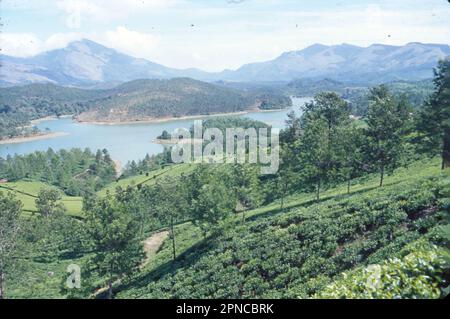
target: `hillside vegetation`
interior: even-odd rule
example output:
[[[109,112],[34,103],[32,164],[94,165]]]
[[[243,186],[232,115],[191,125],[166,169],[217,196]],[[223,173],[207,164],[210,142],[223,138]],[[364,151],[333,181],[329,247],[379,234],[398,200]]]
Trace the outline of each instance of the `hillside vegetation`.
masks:
[[[284,108],[290,106],[291,102],[288,97],[276,92],[242,91],[222,86],[194,80],[187,78],[176,78],[171,80],[135,80],[107,89],[83,89],[63,87],[52,84],[34,84],[23,86],[0,88],[0,139],[15,136],[35,133],[29,121],[48,116],[74,115],[79,121],[95,121],[110,122],[135,121],[162,118],[248,111],[246,110]]]
[[[433,93],[420,111],[412,110],[406,98],[392,93],[385,85],[371,88],[367,99],[368,107],[367,115],[359,121],[351,117],[349,103],[333,92],[321,92],[302,108],[301,116],[291,111],[280,134],[280,164],[275,174],[261,175],[261,164],[194,164],[172,165],[168,149],[159,155],[126,165],[124,175],[108,181],[114,171],[107,150],[92,152],[76,150],[10,157],[1,163],[4,170],[16,182],[32,181],[52,183],[53,187],[39,190],[35,203],[36,213],[30,218],[22,213],[24,204],[14,194],[24,194],[22,190],[9,188],[6,194],[0,191],[0,233],[5,234],[0,242],[0,292],[2,296],[106,298],[123,297],[156,298],[442,298],[449,292],[450,140],[449,113],[450,65],[443,61],[436,68]],[[59,187],[67,194],[78,189],[83,196],[82,219],[69,218]],[[83,282],[77,289],[68,281],[62,263],[79,265]],[[207,125],[255,125],[243,119],[210,120]],[[92,182],[69,186],[66,182],[78,179]],[[29,290],[24,278],[33,278],[33,291]],[[49,173],[54,170],[58,172],[53,179]],[[275,151],[273,143],[268,150]]]
[[[183,248],[174,264],[169,268],[166,250],[170,250],[170,244],[165,245],[146,272],[120,289],[119,297],[131,298],[300,298],[311,297],[322,290],[344,271],[360,266],[382,263],[386,259],[396,256],[400,258],[412,251],[406,246],[420,239],[439,244],[444,239],[440,233],[440,226],[449,223],[448,207],[450,184],[450,177],[439,172],[439,165],[435,160],[432,166],[421,163],[390,178],[389,185],[382,189],[374,187],[377,181],[371,180],[364,183],[349,196],[327,196],[319,203],[310,202],[312,197],[293,196],[287,201],[294,206],[285,210],[261,208],[247,214],[247,222],[243,225],[236,219],[234,225],[218,236],[212,236],[205,239],[194,235],[188,225],[179,226],[178,232]],[[339,188],[330,190],[328,194],[339,194]],[[428,168],[423,173],[419,169],[424,165]]]
[[[331,297],[337,285],[351,287],[341,273],[350,271],[350,276],[358,276],[367,265],[382,264],[391,257],[401,260],[410,254],[423,254],[424,249],[429,252],[435,251],[430,245],[441,245],[450,239],[445,237],[444,226],[449,224],[450,175],[441,172],[438,160],[417,162],[408,168],[399,170],[388,178],[383,188],[378,187],[378,176],[373,176],[355,181],[351,194],[346,195],[346,184],[339,185],[324,192],[321,202],[316,202],[314,193],[300,193],[286,197],[284,208],[280,209],[279,200],[246,212],[246,221],[243,225],[240,214],[228,217],[229,226],[220,233],[205,237],[189,222],[179,224],[174,229],[177,240],[177,259],[173,261],[171,239],[167,238],[141,272],[115,287],[116,298],[252,298],[265,297],[280,298]],[[18,277],[9,282],[9,297],[36,297],[57,298],[64,297],[67,291],[60,288],[67,275],[66,268],[71,263],[83,264],[90,254],[61,257],[42,257],[39,252],[36,257],[23,264],[26,277],[33,278],[33,289],[24,289],[30,283],[22,282]],[[448,268],[439,257],[432,255],[431,263],[443,268],[441,275],[448,274]],[[439,296],[442,282],[432,278],[433,297]],[[154,182],[163,181],[163,174],[154,178]],[[137,185],[129,179],[122,182],[130,185]],[[95,282],[100,286],[102,281],[97,278]],[[149,235],[161,230],[153,229]]]
[[[159,80],[139,80],[126,83],[114,89],[110,98],[95,102],[91,105],[90,110],[79,115],[77,119],[81,121],[101,121],[110,122],[135,121],[165,117],[177,117],[191,115],[237,112],[259,107],[255,100],[248,98],[237,91],[185,78],[187,79]]]
[[[368,104],[369,87],[365,85],[340,82],[330,79],[314,80],[298,79],[290,82],[286,85],[283,91],[287,94],[297,96],[313,96],[323,91],[330,91],[338,93],[341,97],[349,101],[351,105],[351,114],[359,116],[363,116],[367,114]],[[385,84],[395,95],[400,96],[404,95],[407,100],[413,109],[420,109],[433,90],[433,84],[430,78],[429,80],[413,81],[392,81]]]

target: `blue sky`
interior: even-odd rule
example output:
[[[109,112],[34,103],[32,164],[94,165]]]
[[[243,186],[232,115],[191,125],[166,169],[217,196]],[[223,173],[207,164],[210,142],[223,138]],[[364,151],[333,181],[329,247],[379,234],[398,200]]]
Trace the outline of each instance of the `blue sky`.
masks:
[[[1,0],[0,5],[3,25],[0,42],[3,54],[19,56],[29,56],[51,49],[64,47],[68,43],[85,37],[125,53],[177,68],[195,67],[211,71],[217,71],[228,68],[234,69],[246,63],[273,59],[283,52],[301,49],[314,43],[333,44],[348,43],[365,46],[375,43],[380,43],[401,45],[410,42],[443,43],[450,44],[450,5],[447,0],[398,0],[392,1],[306,0],[111,0]]]

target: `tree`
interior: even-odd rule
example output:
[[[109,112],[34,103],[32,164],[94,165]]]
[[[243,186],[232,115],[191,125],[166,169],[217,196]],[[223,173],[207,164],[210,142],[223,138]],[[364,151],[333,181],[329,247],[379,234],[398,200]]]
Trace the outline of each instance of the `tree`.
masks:
[[[94,265],[93,270],[101,276],[106,276],[108,283],[108,298],[113,298],[113,283],[125,275],[129,275],[138,269],[144,257],[143,245],[140,240],[139,233],[139,224],[133,214],[129,212],[127,206],[119,202],[109,195],[104,198],[98,199],[89,205],[90,209],[85,212],[86,218],[86,227],[93,244],[95,253],[89,260],[92,265]]]
[[[205,236],[209,230],[213,233],[219,231],[221,224],[225,219],[235,208],[237,203],[235,193],[228,183],[224,182],[229,179],[220,172],[215,172],[214,169],[207,170],[205,166],[201,164],[193,173],[189,178],[188,194],[187,197],[190,204],[190,211],[194,224],[199,226]]]
[[[380,177],[380,186],[383,186],[384,176],[386,171],[391,171],[399,166],[402,155],[404,151],[402,135],[407,118],[402,107],[406,107],[403,103],[399,103],[390,93],[386,86],[382,85],[371,89],[369,99],[369,106],[367,118],[367,127],[365,131],[368,138],[368,154],[372,164],[379,169]]]
[[[7,269],[12,261],[13,256],[17,249],[17,239],[20,226],[19,215],[22,209],[22,205],[20,201],[16,200],[14,196],[10,194],[5,195],[4,193],[0,192],[0,299],[5,299],[5,285]]]
[[[350,192],[351,181],[362,173],[365,169],[365,158],[364,154],[365,136],[363,130],[354,122],[345,127],[341,130],[341,140],[343,152],[342,157],[342,172],[344,177],[347,181],[347,194],[351,193]]]
[[[304,112],[301,118],[301,136],[299,154],[300,152],[300,162],[305,173],[307,182],[316,184],[316,197],[319,201],[321,187],[330,182],[336,180],[337,172],[340,166],[340,162],[343,151],[341,141],[339,141],[340,135],[340,130],[349,123],[349,105],[335,93],[325,92],[316,95],[313,102],[305,104]]]
[[[55,189],[43,188],[39,192],[36,200],[35,200],[37,211],[42,216],[46,218],[59,214],[63,214],[66,210],[62,203],[58,203],[61,199],[61,195],[59,191]]]
[[[276,181],[276,192],[279,198],[281,199],[280,204],[280,210],[282,210],[284,206],[284,202],[285,198],[289,191],[295,183],[297,177],[294,171],[295,167],[296,158],[294,150],[295,150],[295,141],[293,140],[288,144],[282,145],[281,152],[281,157],[280,166],[277,174]]]
[[[175,262],[176,256],[176,241],[174,227],[177,222],[185,215],[188,209],[188,205],[185,194],[185,189],[178,179],[170,178],[166,178],[157,183],[153,192],[154,196],[151,200],[153,204],[153,209],[156,213],[158,219],[164,223],[169,225],[172,242],[173,259]]]
[[[235,193],[235,198],[237,199],[237,203],[242,211],[242,221],[245,222],[245,212],[247,209],[254,208],[260,205],[262,201],[261,190],[259,176],[259,169],[257,166],[248,164],[234,164],[232,167],[232,173],[231,180],[233,185],[232,186]]]
[[[171,139],[171,135],[170,132],[169,134],[167,130],[163,130],[162,134],[157,137],[158,139],[167,140]]]
[[[287,120],[285,121],[286,127],[286,128],[281,131],[280,136],[281,144],[283,144],[292,145],[300,135],[300,118],[296,116],[296,112],[292,111],[287,114]]]
[[[435,90],[425,105],[420,114],[417,126],[418,131],[423,134],[421,140],[425,150],[432,155],[440,155],[442,159],[442,169],[450,166],[450,59],[439,61],[437,68],[434,71],[435,76],[433,81],[435,86]]]

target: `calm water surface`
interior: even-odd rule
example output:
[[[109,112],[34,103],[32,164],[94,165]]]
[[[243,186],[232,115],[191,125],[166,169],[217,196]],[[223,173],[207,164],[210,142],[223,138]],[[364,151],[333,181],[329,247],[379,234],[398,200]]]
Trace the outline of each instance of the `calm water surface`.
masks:
[[[33,152],[46,150],[50,147],[56,151],[60,149],[81,148],[83,149],[87,147],[93,150],[107,148],[113,159],[120,161],[123,165],[129,161],[142,159],[147,153],[151,155],[159,153],[163,150],[163,146],[152,142],[164,130],[171,132],[177,128],[189,128],[193,123],[194,119],[184,120],[176,120],[160,123],[148,123],[124,125],[107,125],[81,124],[73,121],[69,118],[63,118],[63,119],[44,121],[37,124],[38,128],[44,130],[48,128],[53,132],[66,132],[70,134],[53,138],[32,141],[14,144],[8,144],[0,145],[0,157],[4,158],[9,154],[25,154]],[[276,128],[284,128],[287,113],[293,110],[299,114],[300,108],[306,102],[310,101],[312,98],[292,98],[294,104],[291,108],[278,111],[251,113],[240,116],[241,117],[246,117],[264,122]]]

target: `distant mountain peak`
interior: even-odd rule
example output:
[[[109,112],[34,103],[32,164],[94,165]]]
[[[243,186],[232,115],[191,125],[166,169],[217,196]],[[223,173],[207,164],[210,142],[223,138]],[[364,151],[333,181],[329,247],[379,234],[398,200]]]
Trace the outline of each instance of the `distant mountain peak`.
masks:
[[[445,44],[429,44],[414,42],[399,46],[376,43],[365,48],[347,43],[332,45],[317,43],[300,50],[285,52],[273,60],[246,64],[236,70],[226,70],[216,73],[210,73],[191,68],[183,69],[174,69],[140,58],[135,58],[88,39],[83,39],[69,43],[65,48],[48,51],[30,58],[17,58],[1,55],[2,64],[0,86],[7,86],[34,83],[51,83],[70,86],[89,86],[130,81],[137,79],[165,79],[181,77],[187,77],[205,81],[262,82],[288,82],[295,79],[311,79],[315,80],[328,79],[341,82],[380,83],[395,80],[422,80],[433,76],[432,70],[436,65],[438,60],[450,56],[450,46]]]
[[[329,48],[329,46],[317,43],[312,45],[311,45],[307,47],[300,51],[307,54],[313,54],[319,52],[328,48]]]
[[[103,45],[88,39],[83,39],[76,41],[74,41],[68,44],[65,49],[67,50],[88,51],[94,52],[99,51],[106,52],[104,51],[111,52],[115,52],[115,50],[107,47]]]

